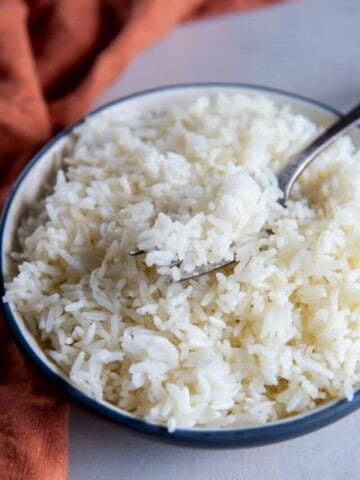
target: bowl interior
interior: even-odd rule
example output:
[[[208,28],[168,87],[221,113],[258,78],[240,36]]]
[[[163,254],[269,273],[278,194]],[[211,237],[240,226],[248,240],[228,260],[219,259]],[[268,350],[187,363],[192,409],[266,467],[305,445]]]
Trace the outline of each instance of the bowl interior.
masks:
[[[73,126],[59,135],[40,151],[28,165],[19,178],[11,194],[3,213],[1,236],[1,271],[3,284],[11,279],[14,274],[14,267],[9,255],[16,247],[16,236],[19,220],[26,210],[41,194],[43,186],[54,173],[60,164],[62,153],[71,143]],[[105,109],[115,111],[120,115],[139,112],[145,110],[158,109],[172,101],[186,99],[205,93],[209,94],[221,91],[266,95],[279,105],[289,105],[294,112],[303,114],[322,126],[329,126],[339,115],[332,109],[312,101],[285,93],[259,87],[232,85],[205,85],[170,87],[137,94],[107,105],[90,114],[94,115]],[[166,428],[143,421],[125,411],[121,411],[105,401],[100,402],[89,398],[70,382],[67,376],[47,357],[21,317],[10,303],[3,306],[10,327],[23,348],[46,374],[59,384],[61,389],[86,406],[111,419],[146,433],[157,433],[163,436],[169,435]],[[283,439],[297,436],[296,422],[328,410],[331,405],[335,406],[341,404],[342,400],[335,400],[309,413],[295,416],[272,424],[242,429],[238,428],[220,431],[222,436],[227,435],[227,445],[249,445],[249,437],[238,437],[239,432],[255,432],[252,443],[256,444],[274,442],[277,436],[275,428],[294,423],[293,434],[285,427]],[[189,438],[178,429],[172,436],[182,443],[189,443]],[[351,133],[354,143],[360,146],[360,130]],[[201,435],[214,433],[218,435],[220,430],[198,429]],[[316,422],[310,421],[306,431],[310,431],[323,425],[316,426]],[[325,423],[329,423],[334,420],[333,416],[325,414],[326,418]],[[190,429],[192,441],[196,439],[196,429]],[[262,441],[266,428],[269,433],[268,440]],[[210,444],[219,445],[219,440]],[[305,433],[306,429],[299,433]]]

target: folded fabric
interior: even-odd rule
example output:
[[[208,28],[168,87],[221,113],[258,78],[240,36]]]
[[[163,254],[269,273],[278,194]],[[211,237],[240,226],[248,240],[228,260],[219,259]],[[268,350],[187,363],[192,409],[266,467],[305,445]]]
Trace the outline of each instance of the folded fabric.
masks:
[[[178,22],[198,17],[273,4],[279,0],[48,0],[0,0],[0,206],[6,196],[13,181],[36,149],[46,142],[55,132],[82,116],[89,108],[95,97],[118,76],[136,54],[163,36]],[[4,320],[0,317],[0,477],[9,480],[60,480],[67,476],[67,418],[68,408],[65,401],[29,363],[14,344]]]

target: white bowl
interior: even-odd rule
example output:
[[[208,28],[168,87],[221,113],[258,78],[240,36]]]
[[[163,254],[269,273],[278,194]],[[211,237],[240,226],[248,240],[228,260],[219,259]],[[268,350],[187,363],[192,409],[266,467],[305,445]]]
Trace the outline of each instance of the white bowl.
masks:
[[[252,427],[241,428],[207,429],[202,428],[178,429],[171,434],[165,427],[145,421],[104,401],[97,401],[80,391],[49,357],[45,355],[36,338],[32,335],[23,319],[16,311],[12,304],[3,304],[6,319],[20,347],[60,390],[88,409],[126,427],[168,442],[196,447],[247,447],[271,443],[288,439],[313,431],[347,415],[360,406],[360,390],[356,392],[352,401],[341,399],[332,401],[306,414],[298,415],[276,422]],[[16,231],[23,210],[36,199],[46,178],[57,169],[61,153],[68,141],[72,130],[84,120],[80,121],[62,132],[53,139],[31,160],[18,179],[10,195],[2,215],[0,244],[1,254],[1,288],[4,293],[4,283],[10,280],[14,273],[12,264],[9,258],[9,252],[14,251]],[[258,93],[264,94],[277,104],[290,105],[295,112],[302,113],[317,123],[326,126],[334,122],[340,115],[337,111],[323,104],[289,93],[263,87],[235,84],[197,84],[165,87],[135,94],[106,105],[90,114],[92,116],[105,109],[115,108],[120,111],[149,109],[153,106],[165,105],[173,100],[184,99],[204,92],[209,93],[220,91],[231,92]],[[360,146],[360,133],[358,129],[352,133],[353,141]]]

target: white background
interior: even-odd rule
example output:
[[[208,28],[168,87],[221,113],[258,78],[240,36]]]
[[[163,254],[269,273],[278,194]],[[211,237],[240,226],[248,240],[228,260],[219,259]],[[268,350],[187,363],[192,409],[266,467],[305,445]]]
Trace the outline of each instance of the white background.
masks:
[[[238,13],[187,24],[179,27],[163,40],[139,56],[113,86],[96,102],[96,106],[124,95],[148,88],[168,84],[207,81],[243,82],[281,88],[319,100],[344,111],[360,100],[360,0],[293,0],[286,3],[250,12]],[[170,480],[190,479],[291,480],[341,480],[360,479],[360,411],[328,427],[301,438],[280,444],[247,450],[198,450],[176,447],[151,441],[77,409],[72,407],[70,418],[70,457],[69,480],[145,479]]]

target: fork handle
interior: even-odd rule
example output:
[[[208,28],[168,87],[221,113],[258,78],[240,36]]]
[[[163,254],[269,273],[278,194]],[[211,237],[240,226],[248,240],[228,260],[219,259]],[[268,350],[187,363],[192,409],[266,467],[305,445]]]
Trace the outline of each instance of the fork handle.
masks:
[[[278,182],[280,187],[284,194],[282,201],[283,205],[288,200],[290,193],[295,182],[304,170],[315,158],[321,152],[331,143],[344,133],[353,127],[360,119],[360,103],[331,126],[302,151],[297,155],[293,159],[287,166],[283,168],[278,176]]]

